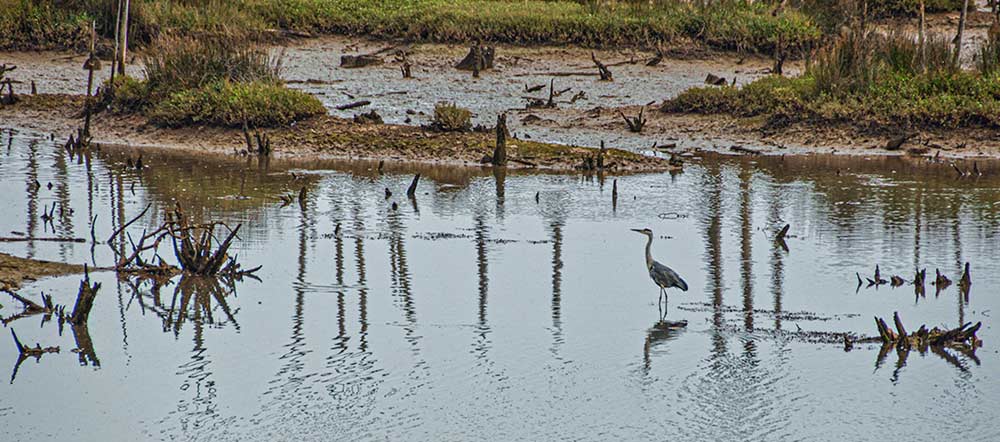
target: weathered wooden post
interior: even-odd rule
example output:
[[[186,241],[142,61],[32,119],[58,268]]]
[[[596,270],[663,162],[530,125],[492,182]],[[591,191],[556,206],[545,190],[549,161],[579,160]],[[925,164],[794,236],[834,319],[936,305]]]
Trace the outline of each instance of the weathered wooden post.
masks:
[[[507,162],[506,139],[507,135],[506,114],[498,114],[496,128],[496,143],[492,159],[493,165],[498,166],[506,166]]]
[[[85,120],[83,136],[89,138],[90,136],[90,126],[92,107],[92,91],[94,71],[102,69],[100,59],[95,55],[96,25],[93,21],[92,26],[90,52],[88,59],[84,62],[83,69],[88,70],[87,94],[84,111],[85,115]]]

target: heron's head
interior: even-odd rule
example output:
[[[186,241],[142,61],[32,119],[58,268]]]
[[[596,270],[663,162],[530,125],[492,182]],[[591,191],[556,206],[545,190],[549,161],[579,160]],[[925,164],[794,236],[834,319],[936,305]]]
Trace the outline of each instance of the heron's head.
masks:
[[[632,231],[643,234],[648,236],[652,236],[653,232],[648,228],[643,228],[645,229],[631,229]]]

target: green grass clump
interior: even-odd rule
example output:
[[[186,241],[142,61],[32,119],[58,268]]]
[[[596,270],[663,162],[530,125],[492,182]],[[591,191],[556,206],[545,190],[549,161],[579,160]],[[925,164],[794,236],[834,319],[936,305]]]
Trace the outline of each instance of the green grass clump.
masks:
[[[303,92],[289,89],[279,84],[258,81],[247,83],[237,83],[221,81],[200,88],[185,90],[172,94],[164,100],[152,105],[148,112],[151,123],[171,127],[206,124],[210,125],[236,127],[241,126],[244,121],[255,127],[270,127],[286,125],[298,120],[325,113],[326,109],[316,98]]]
[[[661,108],[666,112],[721,113],[744,117],[767,116],[771,125],[798,122],[831,122],[874,127],[893,128],[936,127],[950,129],[977,127],[1000,128],[1000,76],[994,68],[996,61],[982,61],[980,70],[968,71],[957,69],[953,63],[953,56],[945,40],[934,38],[928,40],[926,61],[921,64],[919,47],[911,37],[900,35],[881,36],[871,34],[843,38],[822,52],[802,76],[796,78],[768,77],[753,82],[741,88],[729,87],[708,87],[691,89],[668,101]]]
[[[319,100],[307,93],[286,88],[280,79],[280,60],[269,56],[267,50],[246,39],[238,37],[208,36],[197,38],[183,38],[163,36],[147,50],[144,56],[146,80],[139,80],[128,77],[117,77],[114,84],[102,88],[109,94],[104,98],[114,112],[143,113],[155,124],[173,127],[192,125],[240,126],[245,123],[257,127],[269,127],[285,125],[304,118],[325,113],[325,109]]]
[[[458,106],[452,103],[439,103],[435,106],[432,126],[436,129],[445,132],[463,132],[471,130],[472,126],[471,119],[472,113],[467,109]]]
[[[145,52],[143,57],[145,72],[150,89],[154,92],[159,93],[180,89],[190,89],[199,88],[207,84],[221,81],[240,82],[252,82],[256,81],[275,82],[280,78],[281,63],[279,58],[272,59],[265,48],[239,37],[225,36],[209,36],[198,38],[163,36]]]

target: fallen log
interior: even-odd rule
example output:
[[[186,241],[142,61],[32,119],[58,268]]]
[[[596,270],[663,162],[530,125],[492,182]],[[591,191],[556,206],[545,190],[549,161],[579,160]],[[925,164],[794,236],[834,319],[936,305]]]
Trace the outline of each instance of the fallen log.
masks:
[[[342,105],[336,106],[335,107],[336,110],[348,110],[369,105],[372,103],[368,100],[362,100]]]
[[[347,69],[361,68],[374,65],[380,65],[384,63],[382,57],[374,54],[362,54],[358,55],[342,55],[340,66]]]
[[[920,326],[917,331],[908,334],[897,311],[893,316],[895,331],[888,326],[884,319],[875,316],[875,322],[883,345],[895,348],[899,351],[906,351],[913,347],[923,351],[930,347],[950,347],[963,350],[973,351],[982,345],[976,334],[983,324],[979,321],[974,325],[970,322],[953,329],[941,329],[937,327],[929,329],[924,325]]]

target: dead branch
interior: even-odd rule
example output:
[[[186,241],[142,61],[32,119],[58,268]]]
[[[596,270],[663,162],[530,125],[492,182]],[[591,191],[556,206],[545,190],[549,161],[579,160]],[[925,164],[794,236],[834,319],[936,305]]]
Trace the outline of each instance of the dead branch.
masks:
[[[0,242],[65,242],[82,243],[87,241],[83,238],[68,238],[46,237],[0,237]]]
[[[361,100],[350,103],[342,105],[336,106],[335,109],[340,110],[348,110],[369,105],[372,103],[368,100]]]

